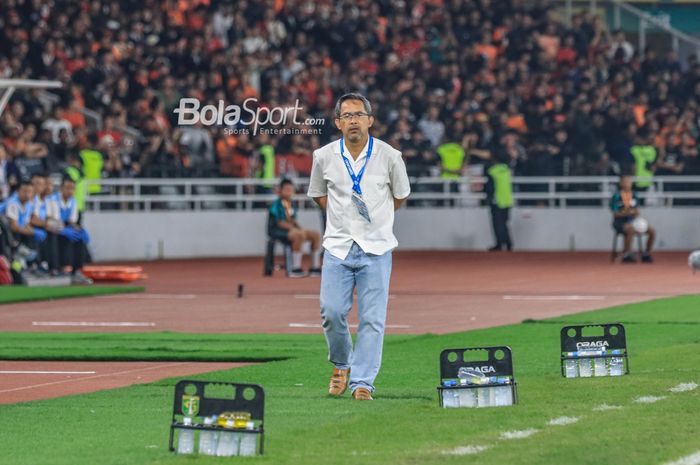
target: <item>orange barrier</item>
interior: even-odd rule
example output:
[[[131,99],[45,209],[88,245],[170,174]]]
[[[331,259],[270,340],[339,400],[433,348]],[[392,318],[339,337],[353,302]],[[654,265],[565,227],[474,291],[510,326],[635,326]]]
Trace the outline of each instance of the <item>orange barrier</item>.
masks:
[[[116,266],[84,266],[81,271],[84,275],[90,278],[95,282],[102,281],[133,282],[134,281],[147,278],[147,276],[143,271],[142,267]]]

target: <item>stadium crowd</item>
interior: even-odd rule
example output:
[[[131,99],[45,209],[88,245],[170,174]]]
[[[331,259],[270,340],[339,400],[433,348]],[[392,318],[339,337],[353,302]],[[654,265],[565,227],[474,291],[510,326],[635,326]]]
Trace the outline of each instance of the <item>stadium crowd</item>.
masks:
[[[22,178],[37,172],[55,172],[80,163],[85,177],[184,176],[270,176],[275,154],[308,154],[337,135],[331,112],[336,97],[349,89],[361,91],[374,103],[377,119],[372,132],[403,151],[411,175],[438,174],[451,176],[500,149],[516,175],[582,175],[631,173],[700,174],[697,151],[700,92],[700,66],[692,56],[684,67],[673,51],[659,56],[652,49],[636,50],[621,31],[607,31],[602,19],[585,12],[574,14],[569,27],[558,18],[554,2],[547,0],[459,0],[327,2],[284,0],[225,2],[204,0],[54,1],[9,0],[0,11],[0,78],[58,79],[64,83],[54,104],[41,99],[38,91],[17,92],[2,116],[0,159],[4,167],[0,183],[6,196]],[[178,126],[174,112],[182,97],[196,97],[203,103],[239,104],[252,97],[260,108],[284,107],[299,101],[305,117],[326,118],[311,134],[228,134],[223,126]],[[81,110],[98,112],[103,126],[96,128]]]

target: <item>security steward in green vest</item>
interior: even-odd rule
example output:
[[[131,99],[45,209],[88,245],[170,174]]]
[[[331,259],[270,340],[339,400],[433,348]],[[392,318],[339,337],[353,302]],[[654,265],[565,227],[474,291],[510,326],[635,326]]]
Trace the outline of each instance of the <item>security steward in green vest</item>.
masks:
[[[504,156],[496,152],[492,154],[492,159],[488,165],[486,171],[487,181],[485,185],[484,190],[487,196],[487,201],[490,206],[493,229],[496,243],[489,251],[512,250],[512,242],[508,226],[509,215],[513,202],[511,174],[511,169],[504,161]]]
[[[641,129],[635,140],[635,144],[631,147],[630,152],[635,162],[635,170],[634,174],[637,179],[634,185],[634,191],[647,191],[652,184],[652,178],[654,174],[654,165],[657,159],[657,151],[653,144],[653,135],[647,129]]]

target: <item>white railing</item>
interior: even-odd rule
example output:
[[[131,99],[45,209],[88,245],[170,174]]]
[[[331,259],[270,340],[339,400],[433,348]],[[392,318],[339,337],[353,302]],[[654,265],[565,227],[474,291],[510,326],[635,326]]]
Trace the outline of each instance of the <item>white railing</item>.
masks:
[[[276,197],[278,180],[243,179],[221,178],[189,179],[185,178],[169,179],[136,179],[105,179],[96,184],[100,186],[100,193],[87,195],[86,201],[87,211],[143,211],[264,210]],[[585,206],[606,208],[619,178],[615,177],[513,177],[514,205],[523,207],[562,208]],[[476,177],[453,179],[428,177],[411,179],[412,193],[407,203],[406,208],[464,208],[477,207],[484,204],[485,196],[482,190],[486,178]],[[700,176],[653,177],[652,186],[648,191],[638,193],[648,206],[700,205]],[[299,193],[295,198],[299,209],[315,208],[314,203],[303,194],[308,186],[308,178],[293,179]]]

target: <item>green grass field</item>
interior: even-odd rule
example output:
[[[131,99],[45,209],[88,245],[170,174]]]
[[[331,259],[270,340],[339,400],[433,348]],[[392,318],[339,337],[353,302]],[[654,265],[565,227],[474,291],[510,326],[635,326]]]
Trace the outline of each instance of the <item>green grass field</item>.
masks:
[[[382,464],[571,464],[660,465],[700,450],[700,389],[675,394],[667,390],[678,384],[700,381],[700,296],[686,296],[515,325],[446,335],[395,336],[386,338],[383,367],[377,382],[376,401],[361,403],[348,398],[332,399],[324,395],[330,371],[322,335],[274,336],[270,335],[112,334],[0,334],[0,358],[74,359],[91,347],[91,357],[109,359],[227,360],[278,359],[272,362],[194,377],[199,379],[260,383],[266,388],[266,456],[226,459],[175,455],[166,450],[175,379],[108,391],[0,407],[3,425],[0,429],[0,463],[16,465],[55,464],[77,465],[220,464],[241,462],[273,465]],[[520,403],[512,407],[480,409],[439,409],[437,400],[438,354],[443,348],[506,344],[512,346]],[[632,374],[617,378],[563,379],[559,373],[559,331],[562,324],[616,321],[626,324]],[[447,455],[443,452],[466,446],[489,446],[476,456]],[[528,439],[500,440],[502,432],[537,429]],[[577,417],[579,422],[564,426],[548,426],[548,420],[562,416]],[[652,405],[632,402],[638,396],[666,396]],[[602,403],[622,408],[605,411],[593,411]]]
[[[0,304],[68,298],[93,296],[124,293],[144,292],[144,288],[137,286],[81,286],[59,287],[49,287],[3,286],[0,289]]]

